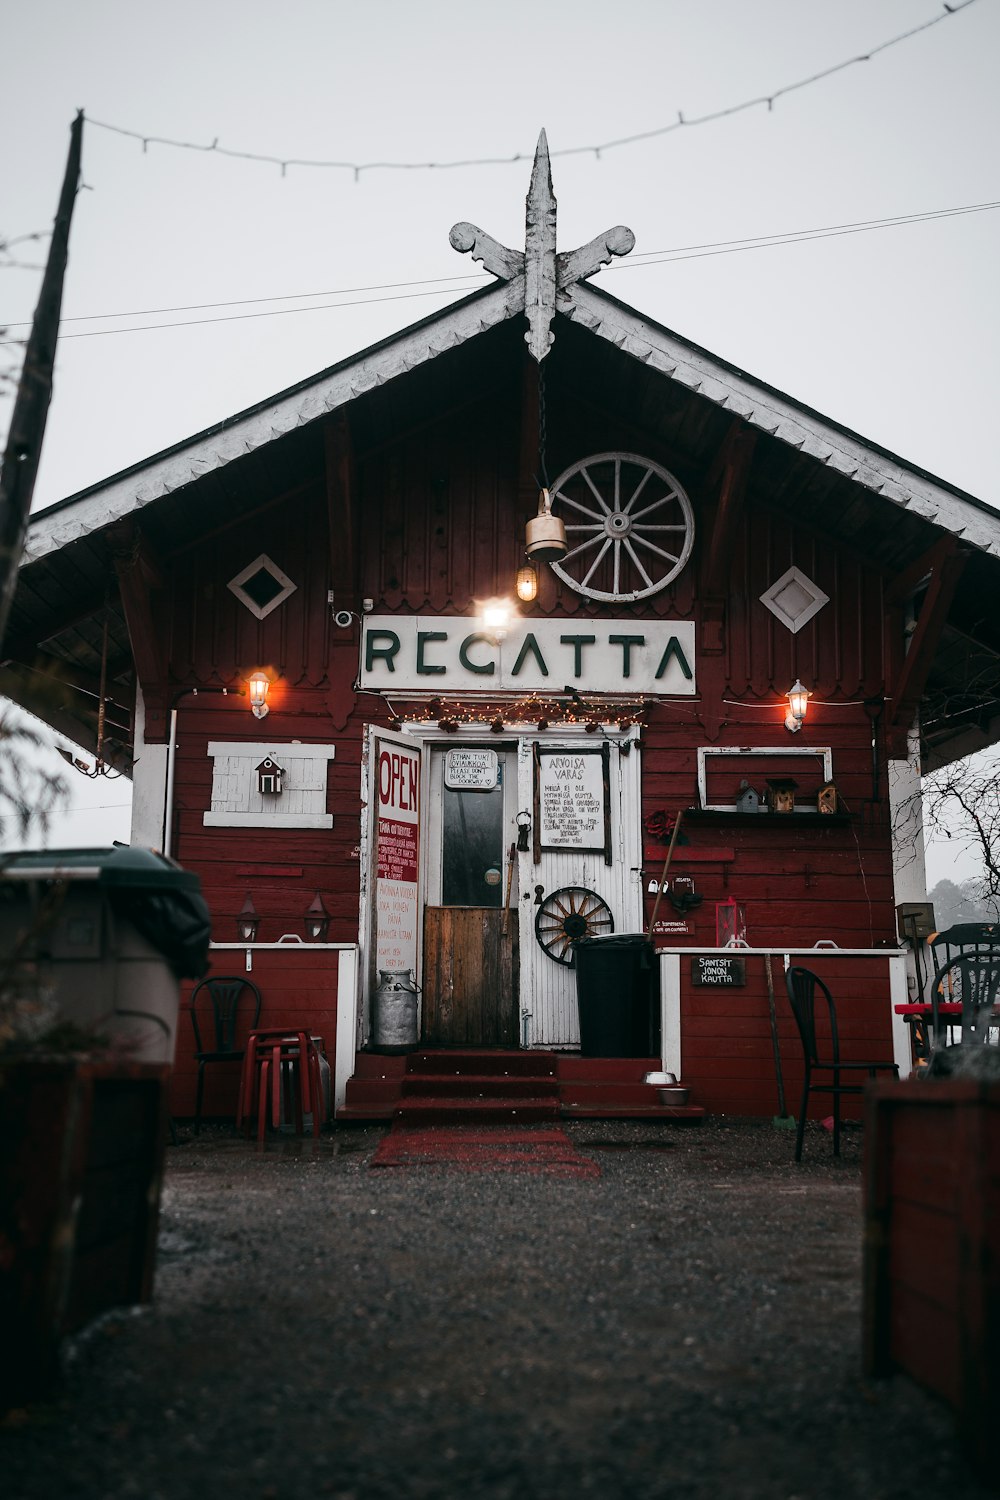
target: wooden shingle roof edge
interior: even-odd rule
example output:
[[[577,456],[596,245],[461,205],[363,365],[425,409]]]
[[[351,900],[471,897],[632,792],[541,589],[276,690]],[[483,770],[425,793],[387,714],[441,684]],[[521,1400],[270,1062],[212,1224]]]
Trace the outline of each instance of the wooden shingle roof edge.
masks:
[[[478,291],[293,386],[36,514],[30,522],[22,568],[157,501],[288,433],[330,413],[377,386],[382,385],[522,312],[524,304],[523,275]],[[558,312],[647,366],[797,450],[810,456],[884,499],[993,556],[1000,557],[1000,513],[978,498],[913,465],[723,360],[589,283],[576,282],[559,293]]]

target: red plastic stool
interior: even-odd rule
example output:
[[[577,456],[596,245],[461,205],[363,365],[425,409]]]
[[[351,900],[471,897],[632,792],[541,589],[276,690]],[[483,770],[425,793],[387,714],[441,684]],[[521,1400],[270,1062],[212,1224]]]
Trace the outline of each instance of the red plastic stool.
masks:
[[[241,1079],[237,1115],[237,1126],[245,1123],[245,1131],[249,1135],[251,1118],[256,1114],[258,1140],[263,1141],[268,1118],[273,1128],[279,1128],[282,1115],[282,1083],[290,1069],[295,1108],[295,1127],[298,1134],[304,1133],[304,1115],[311,1114],[313,1135],[319,1137],[324,1107],[324,1092],[318,1051],[310,1034],[303,1030],[277,1028],[252,1032],[248,1038]]]

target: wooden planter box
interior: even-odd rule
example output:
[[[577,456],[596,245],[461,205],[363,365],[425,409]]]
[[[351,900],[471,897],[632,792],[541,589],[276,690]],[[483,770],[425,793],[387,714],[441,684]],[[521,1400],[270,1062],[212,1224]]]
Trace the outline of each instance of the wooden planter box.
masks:
[[[985,1478],[994,1473],[996,1463],[995,1402],[1000,1385],[1000,1083],[952,1079],[878,1084],[867,1094],[865,1143],[864,1354],[866,1374],[880,1376],[899,1369],[944,1399],[956,1413],[959,1431]]]
[[[60,1340],[108,1308],[151,1300],[166,1130],[168,1066],[55,1059],[0,1063],[0,1327],[4,1330],[0,1374],[0,1409],[44,1395],[56,1376]]]

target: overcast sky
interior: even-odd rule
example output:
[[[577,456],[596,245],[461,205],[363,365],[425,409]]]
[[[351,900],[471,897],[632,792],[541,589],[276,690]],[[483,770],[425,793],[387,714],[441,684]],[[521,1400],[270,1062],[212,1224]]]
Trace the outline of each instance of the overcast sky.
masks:
[[[988,502],[999,504],[993,441],[1000,341],[997,283],[1000,208],[724,254],[720,243],[984,205],[1000,199],[996,178],[1000,0],[978,0],[924,32],[766,105],[620,147],[605,144],[776,92],[946,13],[934,0],[620,0],[616,5],[515,0],[491,10],[452,0],[284,0],[172,0],[35,0],[4,15],[0,235],[13,239],[51,226],[74,111],[85,108],[84,183],[75,213],[54,395],[35,502],[41,508],[258,401],[442,306],[475,285],[476,268],[448,246],[450,225],[468,218],[510,246],[521,247],[530,155],[543,124],[551,146],[562,250],[622,221],[636,232],[636,253],[599,283],[681,334]],[[83,783],[54,837],[68,843],[128,836],[127,783]],[[437,170],[280,167],[135,140],[97,125],[285,159],[411,163],[503,157],[504,163]],[[37,299],[39,271],[8,264],[0,273],[0,324],[19,337]],[[45,245],[22,240],[5,258],[39,266]]]

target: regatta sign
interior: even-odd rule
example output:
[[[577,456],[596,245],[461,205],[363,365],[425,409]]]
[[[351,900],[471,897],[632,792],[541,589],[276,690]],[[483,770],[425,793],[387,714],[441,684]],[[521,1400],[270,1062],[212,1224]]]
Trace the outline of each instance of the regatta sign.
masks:
[[[568,619],[516,619],[501,642],[476,617],[371,615],[363,618],[359,688],[375,691],[458,695],[510,693],[561,694],[568,685],[583,693],[692,696],[696,691],[693,623],[689,621]]]

